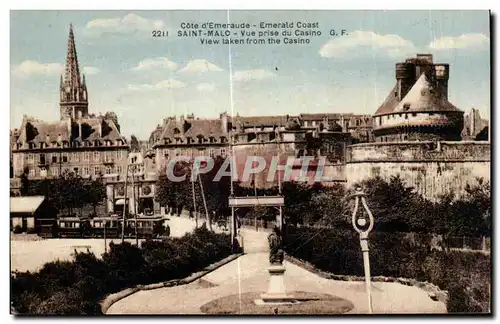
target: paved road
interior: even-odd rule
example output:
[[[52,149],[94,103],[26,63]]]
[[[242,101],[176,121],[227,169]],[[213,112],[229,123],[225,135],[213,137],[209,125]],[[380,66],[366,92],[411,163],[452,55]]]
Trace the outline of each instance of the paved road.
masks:
[[[108,310],[107,314],[201,314],[200,307],[211,300],[228,295],[254,291],[263,291],[267,290],[268,275],[267,271],[268,261],[267,232],[259,232],[243,229],[241,233],[247,254],[227,264],[208,274],[199,280],[187,285],[147,291],[140,291],[116,303]],[[373,291],[373,307],[375,313],[446,313],[446,308],[443,303],[431,300],[423,290],[395,283],[377,283],[372,283]],[[288,291],[305,291],[321,293],[327,293],[344,298],[352,302],[355,306],[351,313],[367,313],[366,296],[364,292],[364,282],[349,282],[324,279],[291,263],[285,262],[286,271],[285,276],[285,284]]]

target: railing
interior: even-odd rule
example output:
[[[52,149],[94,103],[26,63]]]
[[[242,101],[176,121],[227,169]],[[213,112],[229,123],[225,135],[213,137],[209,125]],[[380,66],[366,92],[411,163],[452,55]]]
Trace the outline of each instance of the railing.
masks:
[[[483,237],[449,236],[434,234],[404,233],[400,233],[401,237],[412,245],[415,246],[425,246],[429,247],[433,250],[452,250],[470,252],[477,252],[490,253],[491,249],[491,238],[483,236]],[[306,228],[319,229],[328,228],[333,230],[337,227],[332,226],[318,225],[302,225],[298,224],[297,228]]]
[[[276,221],[273,221],[257,220],[253,218],[239,218],[237,222],[238,222],[241,227],[249,227],[261,229],[272,229],[275,225],[276,227]]]
[[[451,250],[474,251],[491,252],[491,239],[488,237],[477,237],[455,236],[445,236],[441,235],[425,234],[409,233],[407,238],[411,240],[417,244],[421,244],[430,245],[430,249],[441,250]]]

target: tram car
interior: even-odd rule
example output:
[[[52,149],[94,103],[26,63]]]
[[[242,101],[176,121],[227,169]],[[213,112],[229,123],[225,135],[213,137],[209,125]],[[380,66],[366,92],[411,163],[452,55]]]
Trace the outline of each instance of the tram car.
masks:
[[[108,238],[121,238],[123,219],[117,216],[107,216],[105,217],[96,217],[91,219],[87,218],[69,217],[60,217],[57,221],[57,227],[52,229],[52,237],[69,238],[101,238],[105,236]],[[125,237],[131,238],[135,238],[137,233],[137,238],[152,238],[156,235],[155,230],[159,227],[163,228],[165,219],[160,216],[141,216],[134,218],[129,218],[125,220]]]
[[[121,220],[117,217],[109,216],[111,217],[95,217],[90,221],[92,229],[91,232],[91,236],[95,238],[99,238],[105,236],[111,238],[116,238],[120,237],[122,228],[121,227]]]
[[[81,219],[77,217],[61,217],[57,219],[57,236],[63,238],[75,238],[84,236],[83,230],[84,230],[83,224],[88,220],[86,219]]]
[[[151,216],[139,216],[136,218],[132,218],[126,219],[125,228],[125,236],[130,237],[136,237],[137,232],[137,237],[142,238],[153,238],[155,235],[155,230],[156,226],[163,226],[164,222],[164,218],[160,216],[153,217]]]

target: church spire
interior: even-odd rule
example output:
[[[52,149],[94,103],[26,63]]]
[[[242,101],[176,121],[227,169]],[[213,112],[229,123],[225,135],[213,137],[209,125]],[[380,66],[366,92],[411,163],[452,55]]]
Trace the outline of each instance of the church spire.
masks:
[[[65,66],[64,76],[61,75],[60,96],[60,117],[63,121],[68,118],[77,118],[77,116],[87,117],[88,113],[88,95],[85,83],[85,78],[83,75],[83,83],[80,74],[73,30],[73,25],[70,23],[67,47],[67,54]]]
[[[64,82],[66,86],[74,87],[78,87],[81,85],[78,61],[74,37],[73,28],[72,24],[70,24],[67,53]]]

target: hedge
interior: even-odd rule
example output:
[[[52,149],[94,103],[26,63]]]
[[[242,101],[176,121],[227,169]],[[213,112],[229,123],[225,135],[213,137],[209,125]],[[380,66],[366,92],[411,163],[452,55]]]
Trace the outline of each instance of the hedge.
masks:
[[[105,296],[139,284],[149,284],[182,278],[230,255],[232,251],[229,236],[224,234],[216,234],[203,227],[180,238],[169,238],[164,241],[145,241],[140,248],[127,242],[116,244],[110,243],[110,249],[99,259],[92,253],[77,253],[72,261],[58,261],[46,263],[38,272],[16,272],[11,277],[11,299],[13,307],[21,315],[102,315],[100,303]]]
[[[411,278],[421,281],[427,281],[436,285],[443,290],[448,290],[448,297],[447,310],[451,313],[490,313],[490,305],[491,261],[489,255],[456,251],[449,252],[433,250],[425,246],[415,246],[400,233],[371,232],[369,239],[371,275]],[[309,262],[321,270],[336,274],[364,276],[358,233],[354,231],[344,230],[288,227],[285,236],[285,250],[290,255]]]

